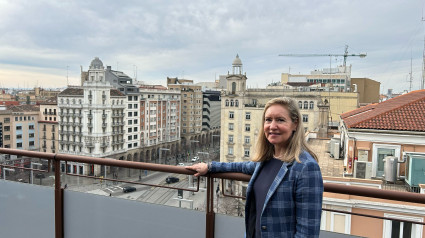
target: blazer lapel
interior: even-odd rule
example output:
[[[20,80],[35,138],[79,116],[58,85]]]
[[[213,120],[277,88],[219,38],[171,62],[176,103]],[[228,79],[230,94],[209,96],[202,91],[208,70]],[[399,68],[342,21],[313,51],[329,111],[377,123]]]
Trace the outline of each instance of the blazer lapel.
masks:
[[[284,162],[281,167],[278,173],[272,183],[268,191],[262,211],[263,212],[272,195],[274,194],[277,188],[282,181],[284,177],[288,170],[288,168],[293,162],[290,163]]]

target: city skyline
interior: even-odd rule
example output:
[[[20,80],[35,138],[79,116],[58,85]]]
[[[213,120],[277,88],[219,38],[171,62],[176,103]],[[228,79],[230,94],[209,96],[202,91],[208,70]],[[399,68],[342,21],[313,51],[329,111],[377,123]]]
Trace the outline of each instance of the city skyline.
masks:
[[[197,82],[212,81],[230,70],[233,59],[238,53],[248,78],[247,87],[264,87],[270,83],[280,81],[280,73],[308,74],[313,70],[341,65],[343,57],[332,58],[326,57],[279,57],[278,54],[343,54],[345,45],[349,46],[349,54],[367,53],[367,58],[347,57],[347,63],[352,65],[352,77],[366,77],[381,82],[381,94],[392,88],[397,93],[410,88],[409,75],[412,58],[412,90],[419,89],[422,75],[422,59],[425,32],[422,20],[424,2],[419,0],[407,2],[387,1],[385,5],[366,1],[329,1],[324,4],[318,1],[293,1],[277,4],[272,1],[260,2],[250,1],[240,4],[236,1],[208,2],[144,2],[128,1],[124,3],[105,1],[101,3],[69,2],[15,2],[2,0],[0,4],[0,28],[5,34],[0,39],[0,87],[12,87],[31,88],[35,86],[48,87],[61,87],[80,84],[80,67],[85,71],[93,58],[98,57],[107,65],[145,83],[166,85],[166,77],[188,78]]]

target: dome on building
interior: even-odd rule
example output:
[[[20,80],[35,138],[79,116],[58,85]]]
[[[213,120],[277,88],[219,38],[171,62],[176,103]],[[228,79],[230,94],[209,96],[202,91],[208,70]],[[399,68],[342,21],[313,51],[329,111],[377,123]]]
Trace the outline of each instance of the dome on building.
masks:
[[[232,65],[235,66],[242,66],[242,63],[238,55],[238,53],[235,59],[234,58]]]
[[[97,57],[94,58],[96,59],[93,59],[90,65],[90,69],[101,69],[105,68],[103,66],[103,62]]]

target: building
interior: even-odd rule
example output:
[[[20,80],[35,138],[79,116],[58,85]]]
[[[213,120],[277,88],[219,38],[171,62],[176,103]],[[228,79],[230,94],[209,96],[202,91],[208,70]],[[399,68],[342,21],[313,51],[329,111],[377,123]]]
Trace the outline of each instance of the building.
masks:
[[[40,113],[39,117],[38,126],[40,138],[40,151],[45,152],[51,153],[55,153],[58,151],[59,133],[59,114],[58,116],[59,109],[57,103],[57,98],[53,98],[40,104]]]
[[[145,162],[152,158],[160,160],[158,156],[164,150],[166,155],[176,154],[176,152],[180,151],[181,103],[181,92],[177,89],[168,89],[162,86],[148,85],[139,85],[140,97],[140,141],[142,148],[142,152]]]
[[[379,178],[388,180],[388,174],[384,178],[385,162],[385,157],[393,156],[399,159],[395,162],[397,179],[404,175],[408,180],[410,168],[405,158],[414,153],[425,154],[425,90],[417,90],[385,101],[380,103],[368,105],[345,113],[341,115],[341,122],[340,126],[341,138],[338,146],[341,148],[347,172],[356,176],[356,168],[361,164],[369,178]],[[425,170],[425,164],[420,164],[414,169]],[[418,183],[414,185],[408,184],[412,187],[418,187]],[[425,183],[425,178],[421,178],[421,183]]]
[[[202,126],[202,130],[205,131],[215,130],[220,129],[221,107],[221,96],[219,91],[212,91],[208,90],[203,92],[203,105]]]
[[[129,127],[124,125],[127,120],[127,116],[135,110],[127,110],[129,101],[127,96],[112,86],[109,82],[105,80],[105,70],[102,62],[96,57],[91,63],[90,67],[87,73],[88,80],[84,82],[82,87],[70,87],[61,92],[58,97],[59,116],[60,153],[74,154],[99,157],[110,157],[118,159],[128,159],[133,160],[133,154],[129,157],[125,155],[128,149],[128,144],[125,137]],[[104,167],[95,167],[91,165],[81,164],[68,164],[69,172],[73,173],[99,175],[104,173]],[[138,99],[134,102],[138,105]],[[140,125],[136,123],[136,129]],[[138,114],[138,108],[135,113]]]
[[[112,66],[108,66],[101,72],[104,74],[104,78],[105,82],[109,82],[112,87],[119,90],[122,93],[127,96],[126,109],[124,113],[126,114],[126,119],[124,128],[126,136],[125,140],[127,151],[129,152],[127,155],[127,160],[139,159],[132,156],[137,154],[137,151],[140,146],[140,129],[139,125],[140,121],[140,117],[139,113],[140,107],[140,95],[139,90],[137,86],[133,85],[133,79],[124,73],[120,71],[112,70]],[[82,72],[81,76],[81,80],[82,85],[90,80],[90,72]],[[94,61],[99,61],[101,62],[99,58],[95,57]]]
[[[352,78],[351,80],[352,88],[351,92],[358,92],[359,94],[359,102],[360,106],[372,103],[376,103],[380,102],[380,82],[367,78]]]
[[[242,161],[249,161],[254,152],[254,145],[259,133],[262,119],[264,106],[270,99],[283,96],[292,97],[297,101],[301,111],[303,123],[306,132],[318,132],[320,128],[326,127],[328,121],[320,119],[322,114],[327,116],[329,108],[323,100],[320,92],[301,92],[287,89],[281,86],[269,86],[265,89],[256,88],[246,89],[246,82],[247,78],[242,69],[243,65],[238,55],[237,55],[232,64],[232,71],[228,73],[225,79],[227,90],[221,91],[221,144],[220,159],[225,162]],[[224,84],[220,81],[220,85]],[[324,110],[320,110],[321,106]]]
[[[331,89],[331,91],[350,92],[351,90],[351,66],[339,66],[335,68],[326,68],[322,70],[315,70],[310,72],[312,73],[305,75],[295,75],[287,73],[282,73],[281,78],[281,83],[290,85],[293,83],[304,83],[307,85],[315,85],[319,84],[322,87],[327,87]]]
[[[202,87],[197,85],[193,84],[193,80],[180,79],[176,78],[171,78],[167,77],[167,87],[171,90],[177,90],[181,91],[181,134],[183,146],[187,148],[192,146],[192,142],[196,143],[200,142],[202,127],[202,104],[203,106],[202,90],[201,92]]]

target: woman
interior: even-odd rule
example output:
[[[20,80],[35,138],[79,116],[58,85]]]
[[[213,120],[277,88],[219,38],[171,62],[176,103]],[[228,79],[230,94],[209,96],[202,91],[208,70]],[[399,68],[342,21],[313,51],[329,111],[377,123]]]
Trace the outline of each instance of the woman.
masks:
[[[322,178],[316,155],[310,150],[305,141],[304,134],[304,128],[300,120],[301,116],[296,102],[288,97],[271,99],[265,106],[262,122],[263,127],[259,134],[256,153],[252,162],[241,162],[225,163],[213,162],[209,164],[201,163],[186,167],[197,172],[195,176],[203,175],[209,172],[240,172],[252,175],[251,179],[248,185],[245,215],[246,237],[318,237],[320,232],[320,224],[322,204],[323,184]]]

